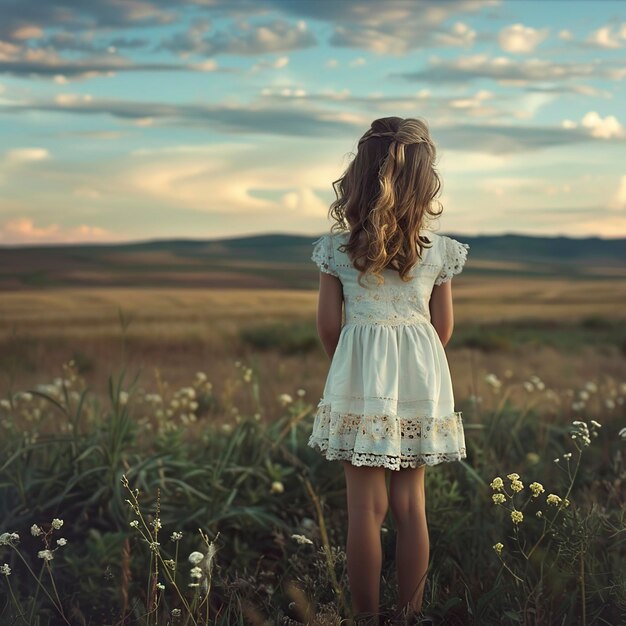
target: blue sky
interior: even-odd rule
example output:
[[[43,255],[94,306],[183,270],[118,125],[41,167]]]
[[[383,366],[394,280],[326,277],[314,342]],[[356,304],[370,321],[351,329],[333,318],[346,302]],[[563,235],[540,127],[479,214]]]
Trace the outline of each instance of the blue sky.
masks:
[[[334,2],[323,0],[62,0],[0,0],[0,243],[120,241],[176,237],[203,238],[277,232],[317,235],[329,228],[328,207],[335,197],[332,187],[355,153],[358,140],[374,118],[392,116],[425,118],[438,149],[444,211],[437,227],[441,232],[626,237],[626,8],[623,2],[549,1]]]

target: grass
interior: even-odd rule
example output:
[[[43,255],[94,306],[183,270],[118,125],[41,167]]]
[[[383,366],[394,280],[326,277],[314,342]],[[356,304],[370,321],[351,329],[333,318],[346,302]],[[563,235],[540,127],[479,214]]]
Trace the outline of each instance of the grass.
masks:
[[[20,623],[20,615],[37,616],[31,623],[65,622],[88,624],[299,624],[338,624],[350,619],[349,592],[344,545],[346,533],[345,488],[340,468],[306,445],[314,409],[302,393],[280,398],[280,411],[265,421],[257,371],[238,360],[219,394],[201,371],[184,387],[172,388],[156,373],[152,390],[141,389],[137,375],[127,378],[126,367],[108,377],[106,405],[91,394],[71,361],[54,383],[7,396],[0,405],[3,433],[0,472],[2,532],[19,534],[19,541],[0,540],[0,562],[12,570],[0,583],[10,589],[0,613],[1,622]],[[626,598],[618,573],[624,569],[623,440],[618,436],[626,387],[609,381],[588,382],[586,407],[595,398],[614,398],[616,409],[597,416],[602,425],[588,447],[573,440],[568,390],[547,388],[537,376],[527,381],[491,376],[481,403],[462,397],[468,452],[467,460],[426,470],[431,559],[425,598],[426,611],[444,624],[619,623]],[[388,613],[395,609],[394,522],[390,514],[382,531],[385,558],[381,598]],[[492,501],[494,477],[517,472],[525,486],[519,495],[505,485],[506,501],[498,506]],[[528,489],[533,480],[545,486],[545,493],[535,501]],[[200,551],[203,561],[194,574],[187,556]],[[560,507],[545,502],[550,492],[571,503]],[[51,562],[37,557],[38,551],[51,545],[55,553]],[[242,414],[237,401],[247,396],[255,411]],[[508,511],[524,511],[524,522],[514,525]],[[46,544],[29,530],[34,523],[45,531]],[[512,400],[523,385],[529,386],[522,402]],[[52,519],[64,519],[62,531],[52,528]],[[292,535],[305,536],[311,543],[300,543]],[[61,534],[68,545],[54,547]],[[492,546],[503,543],[500,555]]]

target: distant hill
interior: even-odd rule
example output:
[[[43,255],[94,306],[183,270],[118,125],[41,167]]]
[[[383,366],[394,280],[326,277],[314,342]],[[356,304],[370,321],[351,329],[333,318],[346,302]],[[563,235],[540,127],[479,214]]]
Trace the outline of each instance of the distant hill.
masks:
[[[169,240],[151,240],[121,244],[104,244],[0,246],[0,290],[49,289],[64,287],[127,287],[266,288],[315,289],[318,283],[318,270],[309,258],[317,235],[263,234],[253,236],[200,240],[183,239]],[[463,275],[468,280],[491,276],[509,277],[560,277],[574,280],[624,278],[626,274],[626,239],[543,237],[511,234],[468,236],[458,233],[441,233],[470,244],[470,254]]]

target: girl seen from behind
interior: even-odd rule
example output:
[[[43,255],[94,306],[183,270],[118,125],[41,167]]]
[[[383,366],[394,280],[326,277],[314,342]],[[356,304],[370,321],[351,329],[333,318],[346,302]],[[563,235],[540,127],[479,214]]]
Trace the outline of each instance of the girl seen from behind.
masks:
[[[470,246],[430,230],[430,221],[442,214],[433,207],[442,185],[435,167],[436,150],[427,125],[422,119],[389,117],[375,120],[358,142],[358,151],[342,177],[334,183],[337,196],[329,211],[335,222],[329,232],[314,242],[312,258],[320,268],[317,323],[319,337],[331,361],[322,397],[318,404],[308,445],[318,450],[328,460],[341,460],[345,474],[348,512],[347,563],[352,607],[358,623],[378,624],[382,557],[380,529],[390,508],[397,528],[396,567],[398,586],[398,615],[414,618],[421,613],[429,558],[429,540],[425,507],[424,476],[426,466],[465,459],[466,453],[462,416],[455,408],[451,377],[444,347],[450,339],[454,325],[451,280],[464,266]]]

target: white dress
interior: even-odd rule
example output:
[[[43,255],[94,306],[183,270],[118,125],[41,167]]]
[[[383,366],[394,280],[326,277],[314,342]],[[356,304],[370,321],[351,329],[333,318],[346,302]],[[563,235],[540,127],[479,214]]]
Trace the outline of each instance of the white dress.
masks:
[[[349,232],[326,234],[314,242],[312,257],[322,271],[338,277],[343,285],[345,319],[329,369],[322,397],[317,407],[308,446],[319,450],[327,460],[349,460],[353,465],[382,466],[392,470],[459,460],[467,457],[461,411],[455,411],[452,382],[444,346],[430,320],[429,300],[434,285],[440,285],[462,271],[470,245],[428,230],[421,231],[434,244],[424,251],[411,272],[414,278],[404,283],[395,270],[383,270],[384,284],[377,286],[374,278],[368,274],[362,279],[367,288],[357,283],[358,274],[347,254],[337,248],[348,240]]]

